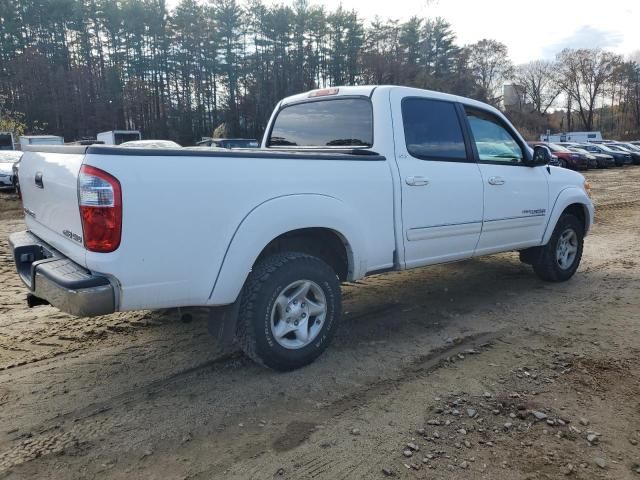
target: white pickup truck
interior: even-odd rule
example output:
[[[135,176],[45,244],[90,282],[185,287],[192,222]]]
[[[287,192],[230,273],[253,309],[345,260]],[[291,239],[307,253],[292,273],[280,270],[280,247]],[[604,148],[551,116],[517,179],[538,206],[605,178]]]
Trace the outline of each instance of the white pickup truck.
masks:
[[[324,350],[335,332],[341,313],[340,282],[356,280],[368,275],[467,259],[498,252],[517,251],[544,281],[565,281],[574,275],[582,256],[583,240],[595,218],[588,185],[581,174],[547,165],[545,149],[532,150],[499,110],[477,101],[429,91],[393,86],[360,86],[316,90],[286,98],[276,105],[259,150],[198,149],[132,149],[104,146],[27,148],[19,171],[27,230],[10,236],[18,272],[30,291],[30,304],[47,303],[78,316],[102,315],[117,311],[190,306],[224,306],[236,340],[251,358],[274,369],[289,370],[310,363]]]

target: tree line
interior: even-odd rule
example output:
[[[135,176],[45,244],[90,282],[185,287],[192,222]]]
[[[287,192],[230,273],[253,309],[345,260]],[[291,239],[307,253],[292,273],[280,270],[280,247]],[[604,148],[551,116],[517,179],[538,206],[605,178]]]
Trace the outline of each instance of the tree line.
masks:
[[[450,24],[442,18],[411,18],[404,22],[379,18],[367,23],[354,11],[332,10],[300,0],[288,5],[268,5],[259,0],[209,0],[205,1],[183,0],[171,11],[164,0],[3,0],[0,4],[0,130],[9,128],[63,135],[67,141],[93,136],[101,130],[141,129],[145,138],[169,138],[188,145],[203,136],[218,135],[260,137],[276,102],[285,96],[318,87],[361,84],[399,84],[442,91],[479,99],[503,107],[518,125],[533,132],[547,127],[615,129],[622,136],[640,133],[640,69],[637,63],[602,50],[564,50],[555,61],[539,61],[514,67],[505,45],[489,38],[461,47]],[[517,105],[506,105],[502,97],[502,85],[509,80],[517,84]],[[559,105],[565,109],[564,114],[548,113]]]

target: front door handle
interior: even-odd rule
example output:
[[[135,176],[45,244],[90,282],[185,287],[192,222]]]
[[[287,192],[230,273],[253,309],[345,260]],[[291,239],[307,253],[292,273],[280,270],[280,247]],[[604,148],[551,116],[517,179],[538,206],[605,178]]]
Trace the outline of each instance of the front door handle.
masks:
[[[506,182],[505,181],[502,177],[491,177],[488,179],[488,183],[491,185],[502,185]]]
[[[429,179],[423,176],[410,176],[405,178],[407,185],[414,186],[425,186],[429,184]]]

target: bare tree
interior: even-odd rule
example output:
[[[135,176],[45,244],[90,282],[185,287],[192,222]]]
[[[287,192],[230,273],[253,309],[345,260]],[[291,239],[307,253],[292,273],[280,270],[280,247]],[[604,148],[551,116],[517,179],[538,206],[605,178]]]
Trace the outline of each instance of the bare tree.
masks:
[[[516,67],[514,76],[516,83],[522,87],[524,92],[525,102],[532,106],[532,112],[536,112],[544,115],[554,103],[562,91],[558,84],[557,78],[557,71],[558,67],[555,62],[547,60],[536,60]]]
[[[508,50],[505,44],[495,40],[483,39],[467,47],[469,58],[469,66],[479,91],[477,96],[491,103],[496,104],[501,100],[501,90],[504,82],[512,77],[514,69],[513,65],[508,56]]]
[[[622,60],[621,56],[599,49],[565,49],[557,55],[559,70],[558,85],[575,103],[577,111],[586,130],[592,130],[594,121],[594,112],[597,106],[596,102],[606,84],[610,79],[616,67]]]

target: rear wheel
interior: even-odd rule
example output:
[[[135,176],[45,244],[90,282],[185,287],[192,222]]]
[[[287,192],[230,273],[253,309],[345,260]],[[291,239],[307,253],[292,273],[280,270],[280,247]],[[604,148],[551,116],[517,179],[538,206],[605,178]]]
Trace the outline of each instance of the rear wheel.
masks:
[[[238,342],[245,353],[256,362],[277,370],[287,371],[299,368],[312,362],[326,349],[335,332],[341,311],[341,296],[339,280],[335,272],[323,260],[305,253],[287,252],[275,254],[259,261],[249,276],[241,295],[237,335]]]
[[[545,281],[560,282],[570,279],[575,273],[579,265],[582,255],[583,247],[584,227],[577,217],[571,214],[563,214],[558,221],[548,244],[540,248],[538,255],[531,263],[537,275]]]

